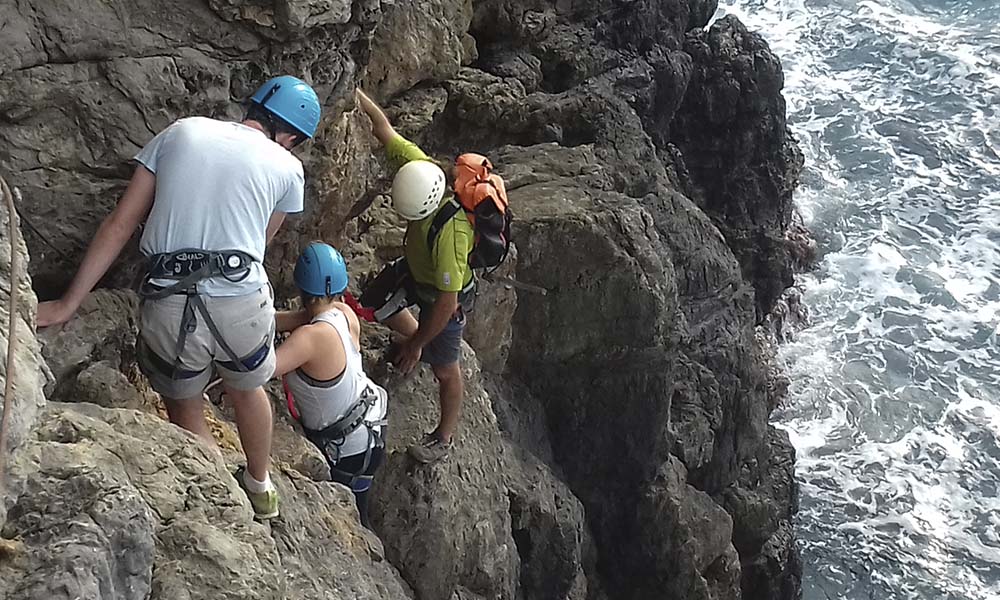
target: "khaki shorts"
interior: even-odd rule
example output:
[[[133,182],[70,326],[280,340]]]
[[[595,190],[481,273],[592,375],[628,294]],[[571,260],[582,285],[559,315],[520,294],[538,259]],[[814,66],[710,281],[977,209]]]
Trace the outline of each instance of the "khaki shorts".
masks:
[[[251,390],[265,384],[273,375],[276,363],[273,345],[275,314],[271,289],[269,284],[250,294],[232,297],[217,297],[201,296],[221,336],[246,366],[253,368],[245,373],[233,365],[230,357],[215,339],[201,314],[195,309],[195,327],[188,335],[175,372],[174,361],[186,296],[174,295],[158,300],[144,300],[140,306],[139,366],[157,392],[169,399],[199,398],[211,380],[214,366],[227,386],[239,390]]]

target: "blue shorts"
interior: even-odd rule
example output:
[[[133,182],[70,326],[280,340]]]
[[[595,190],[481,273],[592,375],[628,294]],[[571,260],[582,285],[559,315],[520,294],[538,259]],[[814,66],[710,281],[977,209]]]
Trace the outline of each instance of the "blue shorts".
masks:
[[[424,347],[421,356],[421,361],[432,366],[442,366],[458,362],[461,354],[461,343],[466,319],[464,311],[460,307],[445,326],[443,330]],[[421,306],[419,317],[421,323],[431,315],[432,307],[428,306]]]

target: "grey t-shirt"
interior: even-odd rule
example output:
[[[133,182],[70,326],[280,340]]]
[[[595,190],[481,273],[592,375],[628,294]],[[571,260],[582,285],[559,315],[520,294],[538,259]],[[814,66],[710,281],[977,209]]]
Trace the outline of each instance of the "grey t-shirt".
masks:
[[[250,293],[267,283],[267,276],[262,264],[266,243],[266,225],[274,212],[293,213],[302,211],[304,179],[302,164],[292,153],[270,139],[261,131],[238,123],[220,121],[203,117],[191,117],[178,120],[157,135],[134,158],[156,176],[155,199],[140,241],[140,250],[147,255],[192,248],[206,250],[241,250],[257,259],[249,276],[240,282],[234,283],[218,277],[199,283],[199,291],[209,296],[235,296]]]

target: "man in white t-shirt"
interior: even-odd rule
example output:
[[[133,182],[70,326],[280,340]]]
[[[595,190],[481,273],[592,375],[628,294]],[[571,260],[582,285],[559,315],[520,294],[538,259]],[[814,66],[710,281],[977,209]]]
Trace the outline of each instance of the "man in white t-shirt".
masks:
[[[262,263],[266,246],[282,224],[286,214],[302,211],[304,177],[301,162],[289,151],[314,135],[320,116],[320,103],[312,88],[295,77],[283,76],[268,80],[252,97],[243,123],[225,122],[202,117],[181,118],[160,133],[134,157],[139,164],[119,204],[100,226],[69,288],[59,300],[39,304],[38,327],[66,322],[108,269],[141,222],[146,221],[139,248],[149,260],[147,276],[139,292],[142,299],[138,351],[140,367],[163,398],[171,421],[215,444],[203,415],[203,394],[215,367],[234,406],[247,466],[236,474],[260,519],[278,516],[278,495],[268,475],[272,422],[271,407],[262,386],[274,374],[275,362],[273,343],[274,310],[270,286]]]

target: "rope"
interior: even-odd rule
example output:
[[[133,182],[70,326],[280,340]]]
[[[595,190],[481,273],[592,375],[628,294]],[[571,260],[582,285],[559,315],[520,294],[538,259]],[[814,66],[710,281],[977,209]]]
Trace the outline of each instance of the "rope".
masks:
[[[4,401],[0,423],[0,499],[6,487],[5,480],[5,470],[7,458],[7,440],[8,424],[13,403],[14,357],[17,344],[16,329],[17,295],[19,280],[18,273],[19,267],[19,257],[16,251],[15,242],[17,230],[14,198],[6,181],[0,176],[0,193],[6,201],[8,210],[10,245],[10,281],[8,339],[8,344],[6,360],[6,378],[4,392]]]

